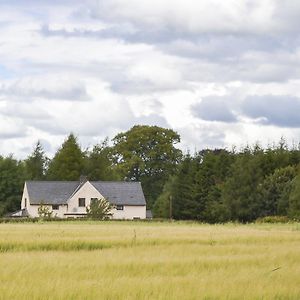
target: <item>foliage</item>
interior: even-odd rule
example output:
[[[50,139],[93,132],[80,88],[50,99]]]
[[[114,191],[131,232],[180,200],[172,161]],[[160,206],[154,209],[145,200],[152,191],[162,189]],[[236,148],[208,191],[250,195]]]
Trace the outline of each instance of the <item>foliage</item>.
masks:
[[[171,176],[164,186],[163,191],[155,202],[152,210],[154,215],[156,219],[159,218],[168,218],[173,217],[171,209],[172,209],[172,205],[171,201],[173,201],[172,196],[173,195],[172,191],[174,184],[175,176]]]
[[[195,194],[195,189],[194,180],[198,165],[190,155],[187,155],[184,159],[180,166],[177,176],[173,179],[173,183],[171,188],[172,204],[172,216],[176,219],[196,219],[198,212],[198,204],[194,196]]]
[[[4,158],[0,156],[0,215],[4,215],[6,213],[10,211],[14,211],[18,209],[20,205],[20,201],[25,179],[25,170],[23,162],[18,161],[11,156]]]
[[[93,219],[99,219],[101,220],[109,218],[111,215],[111,210],[112,210],[114,206],[108,201],[104,198],[99,198],[101,199],[96,199],[92,200],[90,206],[86,208],[87,213],[87,217]]]
[[[300,220],[300,175],[298,172],[298,174],[293,181],[289,198],[288,217],[296,219]]]
[[[32,154],[25,160],[26,174],[27,179],[34,180],[43,180],[45,177],[46,171],[46,167],[48,162],[48,158],[45,155],[45,153],[41,144],[39,140],[34,149]]]
[[[60,149],[56,153],[54,157],[51,161],[49,165],[48,173],[47,174],[47,178],[51,180],[78,180],[83,173],[84,167],[84,154],[81,149],[79,145],[76,137],[71,133],[63,143]]]
[[[133,181],[140,181],[143,187],[148,207],[151,208],[163,189],[163,187],[168,178],[176,172],[177,166],[180,161],[182,154],[180,150],[174,147],[180,140],[180,136],[172,130],[163,128],[156,126],[145,126],[135,126],[128,131],[119,134],[113,138],[114,145],[112,149],[112,157],[116,168],[124,180]]]
[[[287,216],[283,216],[277,215],[279,216],[267,216],[259,218],[256,221],[256,223],[287,223],[291,222],[291,218],[290,220]]]
[[[262,183],[258,187],[259,197],[261,207],[260,212],[261,216],[287,215],[288,210],[289,206],[289,198],[292,187],[292,183],[297,173],[296,167],[292,166],[288,166],[284,168],[276,169],[274,173],[266,177]]]
[[[91,151],[86,152],[85,165],[85,173],[90,180],[96,180],[94,181],[101,180],[106,181],[117,180],[121,178],[113,168],[113,164],[109,157],[110,157],[111,148],[108,145],[108,141],[106,138],[102,143],[94,146]]]
[[[207,149],[199,151],[192,155],[188,154],[183,156],[180,150],[175,147],[180,141],[179,135],[172,130],[155,126],[135,126],[129,130],[116,135],[110,147],[108,139],[94,146],[90,150],[82,151],[76,137],[72,133],[67,137],[51,161],[47,159],[39,141],[32,152],[24,161],[19,161],[10,156],[0,158],[0,215],[19,209],[23,186],[25,180],[79,180],[80,175],[85,175],[91,180],[114,180],[141,181],[147,202],[147,206],[153,210],[154,217],[167,218],[171,216],[176,219],[193,220],[211,223],[222,223],[228,221],[251,222],[259,218],[276,215],[287,216],[292,219],[300,219],[300,150],[296,147],[289,149],[284,139],[277,143],[264,149],[258,144],[251,147],[247,146],[237,151],[230,151],[223,149]]]
[[[52,210],[47,206],[42,203],[41,203],[38,208],[38,212],[39,218],[43,218],[41,219],[47,218],[51,218],[52,214]]]

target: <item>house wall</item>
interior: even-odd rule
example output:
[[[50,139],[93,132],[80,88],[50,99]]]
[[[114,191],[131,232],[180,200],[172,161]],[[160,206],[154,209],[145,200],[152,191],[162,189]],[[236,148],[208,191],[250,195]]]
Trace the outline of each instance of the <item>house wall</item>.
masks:
[[[70,213],[79,214],[86,213],[86,207],[90,206],[91,198],[95,198],[99,199],[104,197],[98,192],[98,191],[91,183],[87,181],[68,201],[68,211],[66,212]],[[85,207],[79,207],[79,198],[85,198]]]
[[[145,219],[146,217],[146,206],[130,206],[124,205],[124,209],[123,210],[119,210],[113,209],[112,211],[113,215],[112,218],[115,219],[132,219],[136,218]]]
[[[39,217],[38,211],[39,205],[31,205],[27,187],[26,183],[25,183],[22,197],[21,202],[21,209],[24,209],[26,206],[29,215],[31,216],[29,217]],[[63,218],[65,213],[67,212],[67,206],[65,205],[60,205],[58,210],[54,210],[52,214],[53,217],[56,217]],[[52,206],[50,205],[46,205],[50,210],[51,212],[52,210]],[[25,207],[25,199],[27,199],[26,204],[27,204]]]
[[[22,196],[21,203],[21,209],[24,209],[25,207],[25,199],[27,199],[27,207],[29,202],[29,197],[26,183],[25,182]]]
[[[58,210],[54,210],[52,216],[62,218],[68,217],[64,213],[72,214],[74,216],[86,213],[86,209],[90,204],[91,198],[95,198],[99,199],[104,197],[99,192],[91,183],[87,181],[68,201],[67,205],[60,205]],[[146,206],[132,206],[124,205],[124,210],[119,210],[113,209],[112,212],[113,216],[111,217],[114,219],[132,219],[136,218],[145,219],[146,217]],[[28,212],[31,217],[38,217],[38,211],[39,205],[30,205],[30,201],[27,189],[26,183],[25,182],[21,203],[21,209],[25,208],[25,197],[27,200],[27,208]],[[85,198],[85,207],[79,207],[79,198]],[[52,205],[46,205],[51,211],[52,211]]]
[[[59,205],[59,209],[57,210],[52,210],[52,206],[53,205],[43,205],[47,207],[48,207],[50,211],[52,211],[52,217],[64,218],[65,217],[64,215],[67,211],[67,206],[65,205]],[[38,209],[40,205],[30,205],[28,206],[27,207],[28,212],[30,216],[31,217],[39,217],[38,210]]]

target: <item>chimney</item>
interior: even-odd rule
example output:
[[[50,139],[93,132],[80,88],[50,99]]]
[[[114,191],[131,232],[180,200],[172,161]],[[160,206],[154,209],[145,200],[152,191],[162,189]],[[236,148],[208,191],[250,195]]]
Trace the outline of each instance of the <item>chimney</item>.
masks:
[[[88,181],[88,180],[87,176],[83,175],[81,175],[79,180],[80,182],[80,184],[82,184]]]

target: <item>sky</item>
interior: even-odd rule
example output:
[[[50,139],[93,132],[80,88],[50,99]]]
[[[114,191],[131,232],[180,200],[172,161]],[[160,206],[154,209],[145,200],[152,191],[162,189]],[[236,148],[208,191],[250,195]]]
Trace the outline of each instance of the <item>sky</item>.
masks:
[[[136,124],[156,125],[173,129],[181,135],[180,149],[193,151],[205,148],[238,147],[259,142],[264,146],[278,142],[282,136],[291,144],[300,142],[300,1],[294,0],[105,0],[0,0],[0,154],[5,155],[12,153],[20,159],[30,154],[37,140],[41,141],[48,155],[52,156],[70,132],[77,134],[81,147],[86,148],[102,141],[107,136],[112,139],[117,133],[128,130]]]

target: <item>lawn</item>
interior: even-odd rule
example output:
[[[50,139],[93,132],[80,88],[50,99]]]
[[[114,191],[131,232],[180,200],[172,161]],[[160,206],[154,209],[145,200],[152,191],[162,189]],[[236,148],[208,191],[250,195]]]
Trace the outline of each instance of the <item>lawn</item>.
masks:
[[[279,299],[300,299],[300,224],[268,225],[238,225],[234,224],[220,225],[207,225],[179,222],[170,223],[118,222],[75,222],[67,222],[0,224],[0,299],[155,299]]]

